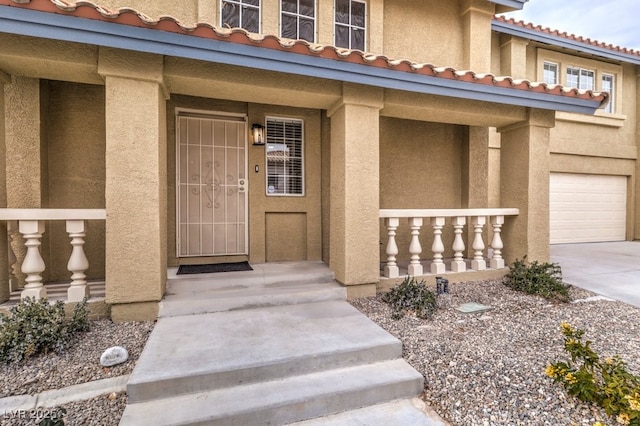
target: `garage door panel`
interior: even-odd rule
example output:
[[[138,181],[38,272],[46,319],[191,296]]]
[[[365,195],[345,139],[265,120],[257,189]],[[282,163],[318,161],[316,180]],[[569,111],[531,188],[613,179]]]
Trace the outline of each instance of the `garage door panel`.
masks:
[[[627,180],[625,176],[551,173],[550,178],[550,235],[552,244],[565,243],[615,241],[624,241],[626,234],[626,218]]]

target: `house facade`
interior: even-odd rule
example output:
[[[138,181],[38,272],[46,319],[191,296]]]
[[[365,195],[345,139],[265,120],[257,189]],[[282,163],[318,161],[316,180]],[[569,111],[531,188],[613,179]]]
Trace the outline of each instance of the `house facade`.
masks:
[[[184,1],[102,0],[98,6],[88,2],[0,0],[0,149],[4,152],[0,186],[0,231],[11,235],[11,248],[26,275],[27,294],[42,295],[41,281],[68,281],[71,270],[77,293],[84,293],[84,279],[104,279],[113,320],[154,319],[165,289],[168,268],[191,263],[325,261],[352,297],[375,294],[381,275],[398,276],[396,263],[408,262],[408,272],[423,272],[422,259],[431,259],[430,271],[464,270],[462,257],[472,259],[471,269],[497,268],[517,258],[548,260],[550,243],[581,232],[562,223],[566,186],[593,188],[597,179],[606,182],[602,194],[618,193],[614,206],[624,213],[622,239],[635,239],[639,230],[636,193],[637,145],[637,53],[590,44],[499,18],[495,14],[523,8],[525,1],[265,0],[190,0]],[[8,297],[9,284],[0,280],[0,301]],[[86,277],[82,248],[91,263]],[[13,259],[4,266],[8,277]]]

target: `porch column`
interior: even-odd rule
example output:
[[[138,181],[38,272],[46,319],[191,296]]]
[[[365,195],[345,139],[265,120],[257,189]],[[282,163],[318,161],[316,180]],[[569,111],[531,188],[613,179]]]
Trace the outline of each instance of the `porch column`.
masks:
[[[0,208],[4,208],[7,206],[6,187],[6,153],[5,130],[5,98],[4,85],[11,83],[11,76],[5,73],[0,70]],[[10,270],[11,265],[9,263],[7,226],[6,222],[0,222],[0,303],[7,301],[10,296],[9,282]]]
[[[46,178],[47,150],[43,135],[44,121],[42,104],[46,101],[46,94],[41,89],[41,83],[40,79],[13,76],[10,80],[5,78],[4,90],[5,162],[6,207],[13,208],[41,208],[46,197]],[[16,255],[17,265],[21,265],[26,254],[27,250],[24,244],[24,239],[16,233],[11,246]],[[16,284],[22,288],[25,284],[26,275],[19,268],[14,271],[16,279]],[[46,262],[46,253],[42,253]],[[48,270],[44,274],[45,281]]]
[[[111,314],[114,321],[150,320],[157,318],[158,304],[165,290],[167,262],[166,137],[166,98],[163,85],[163,57],[149,54],[125,52],[101,47],[99,59],[99,72],[106,81],[106,177],[105,196],[107,216],[106,227],[106,302],[111,305]]]
[[[550,155],[549,150],[550,130],[555,124],[555,111],[530,109],[528,121],[497,130],[502,133],[501,158],[501,203],[503,207],[520,208],[520,214],[507,220],[503,228],[502,237],[505,248],[503,255],[507,264],[526,255],[529,260],[549,261],[549,167]]]
[[[337,280],[346,286],[350,298],[375,295],[376,284],[379,280],[380,245],[379,192],[379,111],[383,105],[383,90],[350,84],[343,84],[343,99],[327,113],[331,119],[330,224],[330,267],[335,273]]]

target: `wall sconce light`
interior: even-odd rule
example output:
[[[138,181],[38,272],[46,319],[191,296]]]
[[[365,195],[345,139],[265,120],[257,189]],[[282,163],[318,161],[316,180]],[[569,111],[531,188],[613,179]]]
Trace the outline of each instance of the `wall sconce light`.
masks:
[[[265,143],[264,136],[264,132],[265,128],[263,125],[259,124],[255,123],[257,124],[253,124],[251,128],[252,132],[253,140],[253,145],[264,145]]]

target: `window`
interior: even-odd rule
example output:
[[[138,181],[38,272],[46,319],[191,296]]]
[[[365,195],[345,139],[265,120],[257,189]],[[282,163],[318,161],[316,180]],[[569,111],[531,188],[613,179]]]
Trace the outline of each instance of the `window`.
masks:
[[[546,84],[553,85],[558,84],[558,65],[554,63],[548,62],[544,62],[543,75],[543,80]]]
[[[609,101],[604,110],[605,112],[612,113],[614,112],[614,76],[610,74],[602,74],[602,81],[601,90],[608,92],[610,96]]]
[[[267,117],[266,136],[267,195],[304,195],[303,154],[303,138],[304,132],[302,120]]]
[[[366,2],[355,0],[335,0],[335,46],[365,51],[366,25]]]
[[[223,27],[236,28],[242,28],[250,32],[258,33],[260,30],[260,0],[223,0],[221,3],[221,24]]]
[[[281,0],[281,37],[293,39],[302,39],[311,42],[315,42],[315,0]]]
[[[594,72],[589,70],[577,68],[567,68],[567,86],[580,89],[589,90],[594,90]]]

